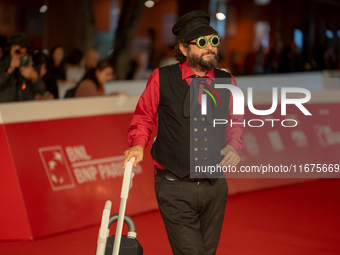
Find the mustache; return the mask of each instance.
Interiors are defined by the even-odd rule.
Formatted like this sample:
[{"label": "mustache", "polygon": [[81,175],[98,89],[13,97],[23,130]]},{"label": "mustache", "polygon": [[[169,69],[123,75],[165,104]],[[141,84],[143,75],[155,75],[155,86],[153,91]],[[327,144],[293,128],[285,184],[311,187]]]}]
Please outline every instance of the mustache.
[{"label": "mustache", "polygon": [[216,56],[217,54],[213,51],[209,50],[205,52],[200,55],[203,56],[208,54],[212,54]]}]

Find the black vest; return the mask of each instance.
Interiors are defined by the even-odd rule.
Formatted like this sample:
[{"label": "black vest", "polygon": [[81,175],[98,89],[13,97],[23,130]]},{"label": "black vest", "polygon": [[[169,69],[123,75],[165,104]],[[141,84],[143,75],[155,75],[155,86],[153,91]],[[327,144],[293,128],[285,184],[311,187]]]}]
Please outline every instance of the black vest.
[{"label": "black vest", "polygon": [[[226,125],[217,125],[213,128],[213,119],[227,119],[229,108],[230,91],[227,89],[215,89],[222,101],[222,105],[213,91],[207,86],[203,87],[211,93],[215,99],[217,106],[211,96],[207,95],[207,115],[201,115],[201,107],[197,101],[199,90],[198,85],[195,83],[196,79],[192,79],[190,87],[184,78],[182,81],[182,73],[178,64],[160,68],[159,73],[160,93],[158,115],[158,133],[151,150],[151,154],[156,161],[164,167],[179,177],[182,178],[197,170],[197,166],[215,166],[221,161],[222,157],[220,151],[225,145],[225,139]],[[216,83],[231,84],[231,76],[227,72],[216,69],[214,69]],[[214,88],[214,81],[209,85]],[[208,173],[206,177],[212,177]],[[222,80],[216,78],[223,78],[223,82]]]}]

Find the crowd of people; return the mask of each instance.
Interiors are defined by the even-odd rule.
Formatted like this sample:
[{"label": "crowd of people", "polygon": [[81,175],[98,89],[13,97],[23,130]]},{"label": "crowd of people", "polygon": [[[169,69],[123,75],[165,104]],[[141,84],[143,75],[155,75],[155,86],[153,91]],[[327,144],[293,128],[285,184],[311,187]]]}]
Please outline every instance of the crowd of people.
[{"label": "crowd of people", "polygon": [[304,58],[302,54],[299,50],[296,44],[292,41],[286,44],[280,40],[276,40],[270,50],[266,50],[261,47],[256,51],[245,54],[244,62],[239,60],[243,58],[242,54],[235,52],[231,55],[232,68],[231,72],[235,75],[252,75],[263,74],[284,73],[295,72],[312,71],[328,69],[330,70],[334,69],[338,69],[339,64],[338,53],[334,47],[328,47],[323,50],[315,50],[315,53],[311,55],[308,59]]},{"label": "crowd of people", "polygon": [[103,85],[114,78],[113,69],[109,60],[100,60],[100,54],[94,49],[89,49],[85,54],[80,50],[74,50],[66,57],[65,48],[61,45],[57,45],[50,51],[48,55],[43,51],[33,51],[30,43],[24,33],[13,33],[6,43],[1,42],[0,59],[0,103],[32,100],[53,99],[60,99],[58,86],[68,85],[72,88],[66,93],[66,97],[77,97],[98,96],[104,94]]},{"label": "crowd of people", "polygon": [[[96,96],[104,94],[103,85],[114,78],[114,71],[110,60],[100,60],[100,53],[94,49],[89,49],[85,54],[77,48],[67,55],[64,47],[60,44],[53,46],[48,55],[42,51],[33,51],[30,43],[24,33],[15,33],[6,41],[5,37],[0,37],[0,103],[5,102],[50,99],[56,99],[66,97],[77,97]],[[244,56],[237,52],[233,52],[230,57],[231,63],[231,74],[236,75],[247,75],[294,72],[338,68],[339,61],[337,52],[331,47],[324,50],[322,56],[305,60],[302,56],[294,42],[286,45],[280,40],[276,40],[271,50],[267,51],[261,48]],[[155,68],[150,62],[147,53],[140,53],[131,61],[129,71],[126,79],[147,79]],[[177,63],[173,55],[173,48],[169,47],[160,62],[160,66]],[[59,86],[70,89],[64,95],[59,95]]]}]

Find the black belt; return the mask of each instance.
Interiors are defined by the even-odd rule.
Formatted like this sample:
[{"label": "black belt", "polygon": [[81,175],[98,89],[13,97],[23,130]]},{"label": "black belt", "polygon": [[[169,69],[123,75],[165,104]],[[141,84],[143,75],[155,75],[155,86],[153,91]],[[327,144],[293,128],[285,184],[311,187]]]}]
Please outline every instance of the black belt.
[{"label": "black belt", "polygon": [[174,181],[193,182],[200,182],[204,181],[209,180],[208,178],[201,173],[197,174],[193,174],[185,176],[184,178],[180,178],[166,169],[161,169],[156,167],[155,166],[154,171],[155,176],[163,177],[168,180],[170,181]]}]

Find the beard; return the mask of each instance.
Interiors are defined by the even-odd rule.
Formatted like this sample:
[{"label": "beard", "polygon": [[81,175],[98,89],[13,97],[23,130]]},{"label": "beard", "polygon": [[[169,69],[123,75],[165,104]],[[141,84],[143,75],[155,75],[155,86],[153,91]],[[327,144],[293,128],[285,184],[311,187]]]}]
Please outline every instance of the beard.
[{"label": "beard", "polygon": [[[188,65],[193,68],[198,69],[196,68],[201,69],[207,72],[216,67],[217,66],[217,62],[219,58],[219,56],[214,52],[209,50],[201,54],[200,56],[196,55],[189,49],[187,59]],[[209,60],[204,60],[203,57],[204,55],[209,54],[209,53],[214,55],[213,57],[208,59]]]}]

